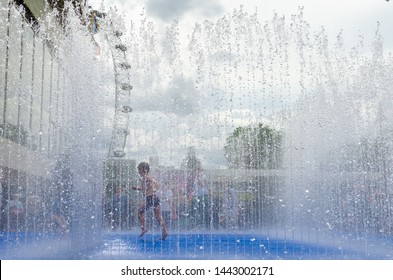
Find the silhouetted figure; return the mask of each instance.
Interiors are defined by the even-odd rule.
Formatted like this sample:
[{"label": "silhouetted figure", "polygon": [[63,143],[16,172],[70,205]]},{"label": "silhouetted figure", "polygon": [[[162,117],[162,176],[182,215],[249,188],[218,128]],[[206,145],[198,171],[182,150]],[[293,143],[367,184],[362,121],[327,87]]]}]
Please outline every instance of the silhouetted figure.
[{"label": "silhouetted figure", "polygon": [[26,207],[25,205],[26,211],[26,228],[27,232],[36,232],[43,229],[44,225],[44,220],[46,215],[45,210],[44,203],[41,196],[35,191],[33,191],[28,194],[26,198]]},{"label": "silhouetted figure", "polygon": [[71,224],[72,209],[71,211],[72,204],[73,176],[71,170],[71,163],[69,155],[61,155],[55,166],[53,173],[53,184],[50,190],[50,196],[52,208],[55,204],[59,214],[63,216],[67,222],[67,224]]},{"label": "silhouetted figure", "polygon": [[13,194],[10,200],[8,200],[5,211],[8,216],[7,227],[8,231],[13,232],[21,231],[23,227],[24,217],[24,207],[21,201],[20,202],[20,198],[19,194]]},{"label": "silhouetted figure", "polygon": [[115,190],[115,194],[113,195],[112,204],[112,213],[113,225],[113,229],[122,229],[126,228],[127,224],[127,219],[129,211],[128,198],[123,192],[121,186],[117,186]]},{"label": "silhouetted figure", "polygon": [[222,204],[223,212],[223,218],[225,225],[226,229],[233,229],[233,230],[238,228],[239,208],[238,198],[237,193],[233,188],[227,186],[224,192],[223,197],[223,206]]},{"label": "silhouetted figure", "polygon": [[193,176],[192,193],[191,205],[191,209],[190,213],[192,221],[194,227],[202,229],[208,229],[210,226],[210,202],[209,191],[205,176],[202,172],[201,168],[198,167],[194,172]]}]

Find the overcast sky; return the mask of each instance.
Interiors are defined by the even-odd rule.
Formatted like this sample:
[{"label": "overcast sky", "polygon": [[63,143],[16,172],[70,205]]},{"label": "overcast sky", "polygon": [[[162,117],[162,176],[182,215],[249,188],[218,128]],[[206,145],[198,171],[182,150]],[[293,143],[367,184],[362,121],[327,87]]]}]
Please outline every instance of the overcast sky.
[{"label": "overcast sky", "polygon": [[[234,0],[230,1],[224,0],[104,0],[103,2],[106,8],[110,6],[115,6],[127,16],[131,18],[144,10],[148,17],[152,20],[169,22],[175,19],[181,21],[181,25],[185,27],[192,27],[195,22],[202,22],[207,19],[213,21],[243,4],[248,12],[254,12],[256,8],[260,17],[269,20],[275,11],[280,15],[284,15],[288,17],[293,14],[296,14],[299,6],[304,6],[304,17],[312,26],[316,28],[324,26],[328,33],[333,36],[342,30],[349,41],[356,40],[359,33],[363,34],[366,38],[372,36],[379,21],[381,25],[381,31],[385,40],[385,46],[389,48],[393,48],[393,32],[390,32],[393,25],[393,2],[388,2],[384,0],[272,0]],[[87,0],[94,7],[99,7],[103,0]]]},{"label": "overcast sky", "polygon": [[[215,64],[209,86],[201,90],[196,83],[196,74],[183,75],[186,71],[187,59],[178,64],[180,76],[164,74],[168,69],[164,64],[165,59],[161,55],[155,56],[142,50],[132,58],[133,54],[129,54],[130,63],[135,65],[137,59],[146,55],[145,59],[139,61],[138,66],[141,67],[141,61],[150,61],[144,69],[136,69],[133,77],[132,106],[134,110],[131,116],[131,131],[127,146],[127,156],[138,160],[148,160],[148,156],[159,156],[162,164],[178,167],[186,152],[188,146],[195,146],[197,154],[207,168],[222,168],[226,164],[223,152],[224,141],[234,127],[258,123],[283,104],[279,99],[283,97],[275,93],[284,91],[273,87],[281,85],[283,81],[274,80],[270,94],[260,94],[260,92],[269,92],[269,89],[263,89],[257,76],[255,81],[245,80],[243,65],[236,66],[234,77],[228,67],[234,66],[225,62],[225,50],[221,57],[215,57],[217,62],[223,62],[226,66]],[[206,20],[213,23],[243,6],[243,10],[251,15],[257,11],[259,22],[271,21],[275,12],[289,20],[293,14],[299,14],[299,7],[303,7],[303,17],[310,25],[310,30],[320,30],[322,25],[333,43],[338,33],[342,31],[344,42],[348,49],[357,44],[360,35],[365,38],[366,44],[371,45],[378,23],[380,32],[383,38],[385,53],[393,49],[393,3],[381,0],[250,0],[126,0],[92,0],[87,1],[97,10],[103,1],[105,10],[115,6],[126,19],[126,27],[131,20],[137,22],[146,16],[147,20],[155,23],[156,28],[168,28],[174,21],[178,21],[178,27],[181,33],[180,37],[187,41],[196,23],[202,23]],[[136,38],[131,38],[128,46],[132,45]],[[241,56],[241,51],[230,54]],[[209,55],[221,55],[213,51]],[[232,96],[227,92],[232,89]],[[158,48],[152,51],[159,53]],[[280,59],[277,55],[275,63]],[[277,78],[281,70],[277,70]],[[287,101],[291,98],[285,97]]]}]

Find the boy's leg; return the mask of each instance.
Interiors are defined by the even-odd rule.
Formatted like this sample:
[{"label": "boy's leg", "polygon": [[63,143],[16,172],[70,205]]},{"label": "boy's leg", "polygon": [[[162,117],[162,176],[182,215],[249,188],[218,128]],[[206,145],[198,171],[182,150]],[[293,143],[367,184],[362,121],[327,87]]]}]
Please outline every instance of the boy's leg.
[{"label": "boy's leg", "polygon": [[166,238],[167,234],[167,233],[164,220],[163,220],[160,209],[160,205],[159,204],[154,207],[154,209],[155,217],[157,221],[160,225],[162,229],[162,234],[161,239],[164,240]]},{"label": "boy's leg", "polygon": [[142,205],[138,208],[138,219],[141,226],[141,234],[139,235],[140,237],[144,235],[147,231],[145,227],[145,223],[144,214],[145,210],[145,206],[144,204]]}]

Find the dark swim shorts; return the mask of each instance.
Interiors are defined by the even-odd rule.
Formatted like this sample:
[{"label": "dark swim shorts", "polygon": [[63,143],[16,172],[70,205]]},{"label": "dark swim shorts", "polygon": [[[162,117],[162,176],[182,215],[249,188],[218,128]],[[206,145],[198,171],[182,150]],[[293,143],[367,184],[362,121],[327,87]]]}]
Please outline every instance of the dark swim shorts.
[{"label": "dark swim shorts", "polygon": [[148,196],[146,197],[145,206],[144,208],[139,209],[139,213],[142,213],[147,210],[153,206],[155,207],[161,204],[159,198],[157,196],[153,195],[152,196]]}]

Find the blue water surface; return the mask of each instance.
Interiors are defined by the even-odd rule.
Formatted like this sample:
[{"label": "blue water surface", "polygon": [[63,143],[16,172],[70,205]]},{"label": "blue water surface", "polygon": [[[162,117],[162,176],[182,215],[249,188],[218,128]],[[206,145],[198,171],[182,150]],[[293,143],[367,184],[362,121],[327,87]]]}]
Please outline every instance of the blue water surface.
[{"label": "blue water surface", "polygon": [[39,235],[32,233],[0,233],[0,259],[37,259],[104,260],[128,259],[133,260],[174,260],[178,259],[191,260],[207,260],[212,259],[235,260],[261,260],[266,259],[275,260],[374,260],[393,259],[393,238],[367,237],[368,239],[350,234],[345,236],[347,245],[352,242],[352,246],[342,246],[343,242],[339,243],[300,241],[281,238],[272,238],[264,234],[241,233],[170,233],[165,240],[160,240],[159,233],[146,233],[143,237],[139,237],[137,232],[107,232],[92,246],[82,249],[74,245],[70,238],[66,238],[55,235]]},{"label": "blue water surface", "polygon": [[165,260],[182,259],[269,259],[277,260],[284,259],[290,260],[333,259],[387,259],[389,256],[377,254],[371,255],[366,252],[360,252],[357,250],[343,249],[342,247],[321,245],[296,242],[280,239],[271,239],[265,236],[249,234],[211,234],[207,233],[195,234],[186,233],[171,234],[163,241],[159,239],[159,234],[146,234],[142,237],[138,237],[137,234],[131,234],[113,233],[105,236],[104,244],[93,252],[86,255],[87,259],[161,259]]}]

